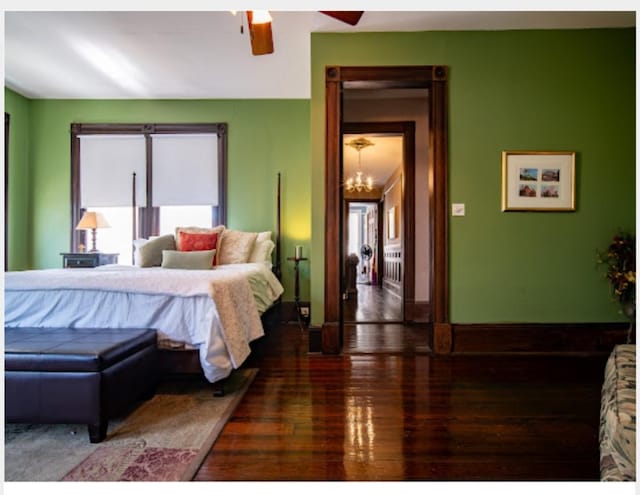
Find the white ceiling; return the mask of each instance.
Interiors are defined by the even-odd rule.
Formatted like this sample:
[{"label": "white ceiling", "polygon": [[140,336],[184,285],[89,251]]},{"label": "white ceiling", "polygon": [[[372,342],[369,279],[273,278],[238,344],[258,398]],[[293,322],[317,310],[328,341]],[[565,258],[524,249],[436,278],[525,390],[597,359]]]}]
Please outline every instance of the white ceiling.
[{"label": "white ceiling", "polygon": [[126,12],[96,11],[49,12],[45,11],[5,11],[4,35],[5,85],[28,97],[43,98],[310,98],[310,32],[317,32],[538,29],[559,28],[620,27],[635,26],[635,12],[523,12],[365,11],[358,25],[353,27],[316,12],[272,11],[275,54],[252,57],[247,31],[240,35],[241,14],[234,16],[228,11],[130,11]]}]

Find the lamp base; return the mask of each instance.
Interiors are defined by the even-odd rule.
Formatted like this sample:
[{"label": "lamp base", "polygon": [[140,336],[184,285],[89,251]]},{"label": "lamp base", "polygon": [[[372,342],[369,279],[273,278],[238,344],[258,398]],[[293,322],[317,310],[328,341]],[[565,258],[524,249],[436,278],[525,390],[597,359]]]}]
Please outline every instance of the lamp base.
[{"label": "lamp base", "polygon": [[96,247],[96,229],[94,228],[91,229],[92,245],[92,250],[91,248],[90,252],[96,252],[98,251]]}]

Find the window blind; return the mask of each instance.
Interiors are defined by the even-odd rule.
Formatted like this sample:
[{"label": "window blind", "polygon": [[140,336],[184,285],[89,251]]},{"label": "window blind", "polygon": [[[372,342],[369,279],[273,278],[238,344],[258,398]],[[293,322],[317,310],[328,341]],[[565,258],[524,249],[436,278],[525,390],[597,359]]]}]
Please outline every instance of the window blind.
[{"label": "window blind", "polygon": [[132,206],[132,174],[136,172],[136,201],[138,206],[146,206],[146,161],[145,138],[141,135],[81,135],[80,140],[80,199],[82,208],[99,207]]},{"label": "window blind", "polygon": [[152,139],[152,155],[153,165],[152,188],[152,206],[201,205],[219,206],[218,183],[218,134],[153,134]]}]

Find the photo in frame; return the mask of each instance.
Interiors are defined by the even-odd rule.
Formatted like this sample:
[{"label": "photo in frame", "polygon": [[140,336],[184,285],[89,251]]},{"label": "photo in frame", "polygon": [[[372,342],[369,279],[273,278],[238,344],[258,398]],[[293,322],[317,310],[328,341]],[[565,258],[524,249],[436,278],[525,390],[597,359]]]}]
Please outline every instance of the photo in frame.
[{"label": "photo in frame", "polygon": [[575,211],[575,152],[563,151],[558,152],[548,151],[502,151],[502,211]]}]

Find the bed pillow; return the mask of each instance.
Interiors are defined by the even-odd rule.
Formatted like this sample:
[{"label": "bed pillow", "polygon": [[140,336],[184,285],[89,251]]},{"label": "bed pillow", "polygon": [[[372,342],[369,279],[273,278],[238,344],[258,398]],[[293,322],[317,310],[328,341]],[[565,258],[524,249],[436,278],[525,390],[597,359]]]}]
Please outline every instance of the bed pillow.
[{"label": "bed pillow", "polygon": [[180,248],[176,250],[188,252],[191,251],[199,251],[216,249],[218,241],[218,233],[196,233],[180,232],[178,237]]},{"label": "bed pillow", "polygon": [[217,259],[217,263],[221,265],[226,264],[247,263],[252,252],[258,234],[256,233],[225,229],[222,235]]},{"label": "bed pillow", "polygon": [[162,250],[162,268],[177,269],[188,269],[199,270],[212,269],[213,265],[213,261],[216,249],[210,250],[189,251],[167,250]]},{"label": "bed pillow", "polygon": [[272,241],[272,232],[270,231],[259,232],[256,239],[256,243],[262,242],[268,240]]},{"label": "bed pillow", "polygon": [[250,263],[260,263],[267,262],[272,265],[272,252],[275,247],[275,243],[269,239],[260,242],[259,243],[257,239],[249,260]]},{"label": "bed pillow", "polygon": [[148,239],[140,238],[141,239],[137,239],[133,240],[134,260],[134,265],[139,267],[141,266],[140,255],[140,248],[149,241]]},{"label": "bed pillow", "polygon": [[[216,249],[216,255],[214,256],[213,265],[218,264],[218,254],[220,251],[221,236],[225,229],[225,225],[220,225],[211,228],[201,227],[177,227],[175,236],[176,238],[176,250],[182,251],[186,251]],[[199,247],[196,249],[194,244],[204,240],[204,237],[182,236],[181,233],[192,234],[216,234],[216,241],[214,246],[210,241],[203,247]],[[187,244],[183,247],[181,240],[184,239],[188,239]],[[212,235],[211,240],[215,239]]]},{"label": "bed pillow", "polygon": [[[180,232],[190,233],[207,234],[215,233],[218,234],[218,243],[220,242],[220,238],[222,233],[225,229],[225,225],[218,225],[218,226],[209,228],[203,227],[176,227],[175,231],[176,245],[176,250],[184,251],[186,249],[182,249],[180,239]],[[216,245],[216,249],[220,248]]]},{"label": "bed pillow", "polygon": [[266,231],[258,233],[253,249],[249,257],[248,262],[260,262],[265,261],[263,254],[267,246],[263,245],[268,241],[271,241],[272,231]]},{"label": "bed pillow", "polygon": [[134,240],[134,247],[136,247],[136,265],[142,267],[160,266],[162,263],[162,256],[163,250],[175,250],[176,248],[174,235],[170,234],[150,239],[149,240],[139,239],[138,246]]}]

